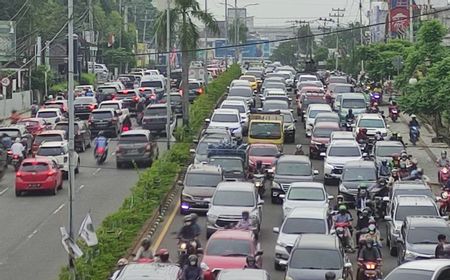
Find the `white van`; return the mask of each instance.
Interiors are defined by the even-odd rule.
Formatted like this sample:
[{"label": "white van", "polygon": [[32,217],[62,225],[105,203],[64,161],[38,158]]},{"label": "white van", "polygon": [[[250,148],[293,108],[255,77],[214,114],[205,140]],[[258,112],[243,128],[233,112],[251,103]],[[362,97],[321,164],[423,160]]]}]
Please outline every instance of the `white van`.
[{"label": "white van", "polygon": [[165,89],[166,87],[166,81],[164,76],[160,75],[147,75],[143,76],[140,82],[140,86],[138,87],[145,88],[143,87],[152,88],[160,88]]}]

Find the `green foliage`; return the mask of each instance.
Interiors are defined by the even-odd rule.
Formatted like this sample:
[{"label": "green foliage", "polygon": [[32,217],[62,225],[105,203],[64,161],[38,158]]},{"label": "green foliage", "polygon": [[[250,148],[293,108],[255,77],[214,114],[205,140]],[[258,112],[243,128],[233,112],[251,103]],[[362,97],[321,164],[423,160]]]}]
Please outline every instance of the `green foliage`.
[{"label": "green foliage", "polygon": [[135,58],[132,52],[123,48],[111,48],[105,50],[104,55],[105,62],[109,65],[110,69],[114,68],[115,67],[119,67],[121,63],[123,64],[131,62],[132,66],[134,64],[135,60]]},{"label": "green foliage", "polygon": [[[86,256],[76,261],[77,279],[93,280],[102,279],[107,279],[117,260],[124,255],[135,239],[139,231],[145,222],[160,204],[162,200],[174,183],[177,174],[183,166],[187,164],[190,157],[189,150],[190,144],[195,134],[199,132],[202,126],[202,122],[210,113],[218,99],[222,96],[230,82],[240,75],[240,67],[235,65],[208,85],[207,93],[199,97],[191,108],[190,118],[202,120],[191,122],[191,129],[186,129],[185,142],[178,142],[148,169],[139,173],[139,180],[132,189],[132,194],[125,199],[119,210],[105,218],[97,232],[99,244],[96,248],[81,247]],[[59,280],[66,280],[70,278],[68,272],[65,267],[59,275]]]},{"label": "green foliage", "polygon": [[80,83],[83,85],[94,85],[96,82],[96,75],[92,73],[82,73],[81,76]]},{"label": "green foliage", "polygon": [[328,49],[324,47],[320,47],[320,48],[315,49],[314,58],[317,61],[326,61],[328,58],[329,53]]},{"label": "green foliage", "polygon": [[39,65],[35,70],[30,73],[32,73],[31,78],[31,85],[33,89],[38,90],[42,93],[45,91],[45,72],[47,72],[47,86],[50,87],[52,86],[53,74],[53,72],[49,70],[48,69],[45,65]]},{"label": "green foliage", "polygon": [[297,64],[297,60],[296,55],[298,48],[296,42],[292,41],[287,41],[289,42],[284,42],[279,44],[279,45],[273,52],[270,58],[270,60],[275,61],[279,61],[283,64],[296,66]]}]

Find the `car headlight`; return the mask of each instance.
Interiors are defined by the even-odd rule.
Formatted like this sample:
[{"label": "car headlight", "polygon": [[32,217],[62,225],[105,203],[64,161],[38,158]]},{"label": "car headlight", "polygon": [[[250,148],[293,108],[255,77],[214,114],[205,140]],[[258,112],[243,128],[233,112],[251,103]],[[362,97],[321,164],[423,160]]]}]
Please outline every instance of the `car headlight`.
[{"label": "car headlight", "polygon": [[332,170],[334,167],[334,166],[326,162],[324,164],[324,169],[328,169]]},{"label": "car headlight", "polygon": [[291,124],[287,126],[286,125],[285,130],[294,130],[295,128],[296,127],[292,124]]},{"label": "car headlight", "polygon": [[413,252],[406,250],[405,253],[404,258],[407,259],[415,259],[416,257],[416,256]]},{"label": "car headlight", "polygon": [[182,193],[182,196],[183,200],[194,200],[193,196],[190,195],[185,193]]},{"label": "car headlight", "polygon": [[211,220],[215,220],[219,217],[217,215],[210,213],[208,213],[207,216],[208,219]]},{"label": "car headlight", "polygon": [[209,269],[209,268],[207,264],[203,262],[200,264],[200,268],[204,271],[210,270]]},{"label": "car headlight", "polygon": [[256,182],[255,183],[256,188],[257,187],[261,187],[262,186],[262,182],[258,181]]},{"label": "car headlight", "polygon": [[277,241],[277,245],[278,245],[284,248],[288,246],[287,244],[283,242]]}]

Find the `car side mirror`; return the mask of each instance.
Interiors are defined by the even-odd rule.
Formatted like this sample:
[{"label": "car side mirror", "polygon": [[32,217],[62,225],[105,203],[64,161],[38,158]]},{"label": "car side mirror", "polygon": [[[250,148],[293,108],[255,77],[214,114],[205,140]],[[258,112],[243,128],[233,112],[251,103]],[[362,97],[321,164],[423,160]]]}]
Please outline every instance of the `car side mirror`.
[{"label": "car side mirror", "polygon": [[384,219],[386,221],[392,221],[392,218],[389,216],[385,216]]},{"label": "car side mirror", "polygon": [[255,255],[255,257],[260,256],[264,255],[263,254],[263,251],[262,250],[258,250]]},{"label": "car side mirror", "polygon": [[280,228],[278,227],[273,227],[273,233],[279,233],[280,232]]},{"label": "car side mirror", "polygon": [[192,154],[195,154],[195,149],[191,149],[188,151]]},{"label": "car side mirror", "polygon": [[288,261],[286,260],[280,260],[279,262],[280,266],[287,266],[288,265]]},{"label": "car side mirror", "polygon": [[286,197],[286,195],[284,194],[280,194],[277,196],[281,199],[285,199]]},{"label": "car side mirror", "polygon": [[334,196],[332,195],[328,195],[328,200],[333,200],[334,198]]},{"label": "car side mirror", "polygon": [[184,183],[180,180],[178,180],[177,183],[178,186],[182,186],[183,184]]},{"label": "car side mirror", "polygon": [[315,175],[319,175],[319,171],[317,170],[313,170],[313,174]]},{"label": "car side mirror", "polygon": [[326,157],[326,153],[325,152],[321,152],[320,155],[320,157]]},{"label": "car side mirror", "polygon": [[206,122],[204,123],[210,123],[212,121],[208,118],[207,117],[204,121]]},{"label": "car side mirror", "polygon": [[383,199],[383,202],[389,202],[390,201],[389,197],[383,197],[382,201]]},{"label": "car side mirror", "polygon": [[350,262],[348,262],[344,264],[344,268],[352,268],[352,263]]},{"label": "car side mirror", "polygon": [[55,119],[55,123],[60,122],[61,119],[59,117]]}]

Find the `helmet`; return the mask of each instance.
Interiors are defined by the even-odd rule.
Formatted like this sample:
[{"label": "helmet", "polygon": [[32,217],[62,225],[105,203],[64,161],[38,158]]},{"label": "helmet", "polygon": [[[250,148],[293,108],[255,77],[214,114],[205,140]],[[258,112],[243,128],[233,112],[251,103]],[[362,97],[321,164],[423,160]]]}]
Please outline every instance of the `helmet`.
[{"label": "helmet", "polygon": [[375,102],[374,101],[373,106],[378,106],[378,104],[379,103]]},{"label": "helmet", "polygon": [[363,190],[363,189],[366,190],[367,188],[367,184],[363,183],[361,183],[358,187],[358,189]]},{"label": "helmet", "polygon": [[191,264],[195,262],[194,266],[195,265],[196,265],[198,261],[198,257],[197,256],[192,254],[193,255],[189,255],[188,260]]},{"label": "helmet", "polygon": [[118,266],[124,266],[128,264],[128,260],[126,258],[122,258],[118,260],[117,265]]},{"label": "helmet", "polygon": [[378,184],[383,185],[387,184],[386,183],[386,179],[384,178],[379,178],[378,180]]},{"label": "helmet", "polygon": [[340,205],[339,206],[338,210],[341,211],[346,211],[347,209],[346,205],[342,204]]},{"label": "helmet", "polygon": [[447,151],[443,150],[442,152],[441,150],[441,157],[443,157],[443,158],[447,157]]},{"label": "helmet", "polygon": [[184,216],[183,221],[186,222],[191,222],[193,219],[191,214],[189,215]]},{"label": "helmet", "polygon": [[166,249],[163,248],[159,250],[157,254],[159,257],[161,261],[168,261],[169,257],[169,251]]},{"label": "helmet", "polygon": [[371,233],[375,232],[376,230],[376,226],[374,224],[370,224],[368,227],[368,231]]},{"label": "helmet", "polygon": [[296,150],[302,150],[302,145],[301,144],[297,144],[296,146]]},{"label": "helmet", "polygon": [[350,108],[348,111],[348,113],[352,113],[354,111]]},{"label": "helmet", "polygon": [[344,196],[340,194],[338,195],[337,195],[336,199],[339,200],[344,200]]},{"label": "helmet", "polygon": [[246,260],[247,264],[251,263],[255,263],[256,261],[255,257],[254,257],[250,255],[249,254],[246,258]]},{"label": "helmet", "polygon": [[413,113],[411,116],[412,119],[415,119],[416,117],[415,113],[414,115]]},{"label": "helmet", "polygon": [[150,239],[148,238],[144,238],[141,242],[141,246],[146,247],[148,246],[149,247],[152,243]]},{"label": "helmet", "polygon": [[406,152],[402,151],[401,154],[401,158],[407,158],[408,156],[408,154]]},{"label": "helmet", "polygon": [[363,216],[368,216],[369,214],[369,210],[366,208],[365,207],[362,211]]},{"label": "helmet", "polygon": [[387,161],[386,159],[383,159],[381,162],[383,166],[386,166],[388,162]]},{"label": "helmet", "polygon": [[247,218],[249,217],[249,211],[243,211],[242,213],[242,217]]},{"label": "helmet", "polygon": [[190,214],[191,216],[191,220],[194,222],[196,222],[198,218],[198,215],[195,213]]},{"label": "helmet", "polygon": [[102,130],[100,131],[99,131],[97,136],[100,137],[100,136],[104,136],[104,131]]},{"label": "helmet", "polygon": [[15,141],[13,142],[17,143],[20,143],[21,142],[19,137],[16,137]]}]

